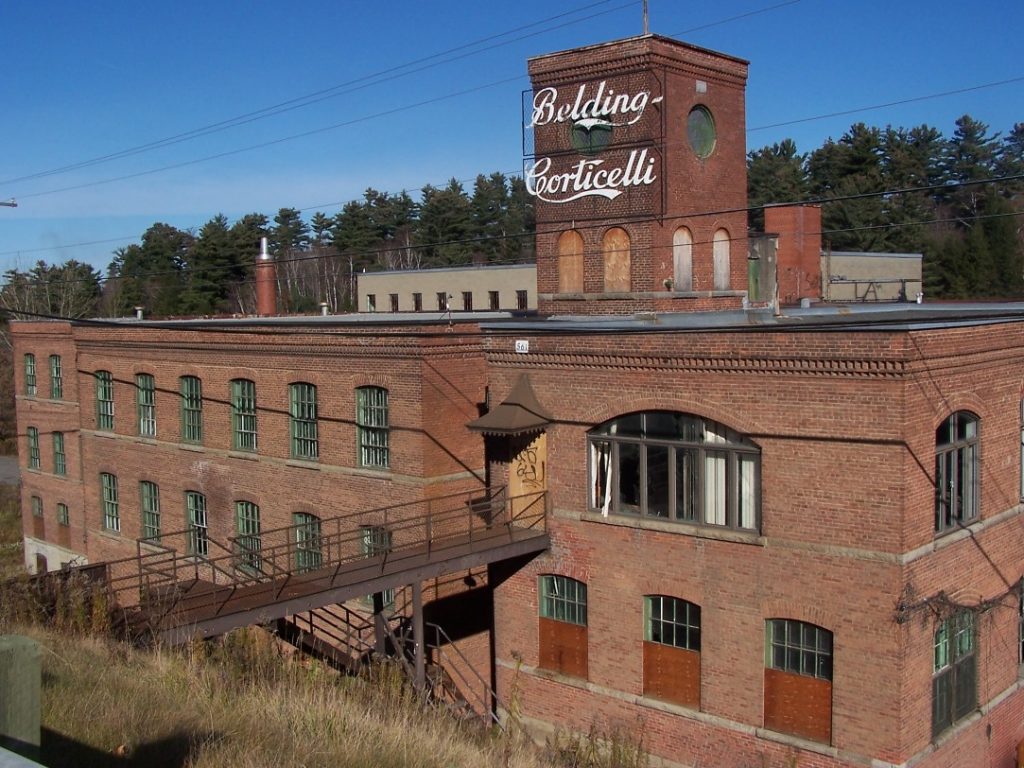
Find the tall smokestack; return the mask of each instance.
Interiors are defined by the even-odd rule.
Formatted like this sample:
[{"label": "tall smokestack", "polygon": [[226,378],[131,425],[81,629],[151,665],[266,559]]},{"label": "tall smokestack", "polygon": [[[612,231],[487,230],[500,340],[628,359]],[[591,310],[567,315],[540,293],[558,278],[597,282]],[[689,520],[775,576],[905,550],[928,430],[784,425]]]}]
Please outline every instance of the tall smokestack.
[{"label": "tall smokestack", "polygon": [[260,252],[257,258],[255,273],[256,289],[256,302],[257,316],[268,316],[276,314],[276,282],[275,267],[272,257],[268,252],[267,237],[261,237]]}]

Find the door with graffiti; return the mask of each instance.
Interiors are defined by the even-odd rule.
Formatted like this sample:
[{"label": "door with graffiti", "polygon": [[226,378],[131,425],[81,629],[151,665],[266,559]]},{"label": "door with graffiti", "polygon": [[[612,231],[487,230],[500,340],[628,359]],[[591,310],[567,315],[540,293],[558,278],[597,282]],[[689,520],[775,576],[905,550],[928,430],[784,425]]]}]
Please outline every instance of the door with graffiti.
[{"label": "door with graffiti", "polygon": [[512,501],[512,514],[514,518],[523,512],[529,513],[529,509],[543,503],[540,494],[546,491],[547,453],[546,433],[541,433],[531,439],[527,437],[513,447],[514,454],[509,467],[509,495]]}]

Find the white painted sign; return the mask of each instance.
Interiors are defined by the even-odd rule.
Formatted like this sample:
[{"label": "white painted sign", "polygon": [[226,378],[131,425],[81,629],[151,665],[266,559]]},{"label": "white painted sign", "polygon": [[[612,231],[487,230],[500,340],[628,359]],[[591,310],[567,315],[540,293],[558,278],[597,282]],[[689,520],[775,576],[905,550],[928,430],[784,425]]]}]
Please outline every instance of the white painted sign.
[{"label": "white painted sign", "polygon": [[[590,157],[582,159],[563,172],[552,172],[552,158],[540,157],[524,169],[526,186],[529,193],[546,202],[560,204],[592,196],[614,200],[630,187],[648,186],[656,182],[655,159],[647,149],[632,149],[623,164],[609,165],[608,158]],[[531,127],[565,123],[588,132],[632,125],[640,120],[648,106],[662,102],[663,96],[654,96],[647,90],[630,93],[617,93],[603,80],[595,86],[585,83],[573,89],[562,99],[558,88],[548,87],[538,90],[533,97]]]},{"label": "white painted sign", "polygon": [[515,342],[515,352],[520,354],[524,354],[529,353],[529,340],[521,339],[516,339]]}]

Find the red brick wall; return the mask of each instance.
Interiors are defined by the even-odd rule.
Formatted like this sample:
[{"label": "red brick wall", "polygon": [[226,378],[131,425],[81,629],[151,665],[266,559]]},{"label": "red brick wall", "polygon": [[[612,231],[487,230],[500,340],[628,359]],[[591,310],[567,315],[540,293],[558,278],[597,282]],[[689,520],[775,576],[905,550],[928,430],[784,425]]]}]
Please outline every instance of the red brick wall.
[{"label": "red brick wall", "polygon": [[819,300],[821,296],[821,206],[808,205],[798,206],[765,207],[765,232],[779,235],[777,261],[779,298],[782,305],[797,305],[804,297]]}]

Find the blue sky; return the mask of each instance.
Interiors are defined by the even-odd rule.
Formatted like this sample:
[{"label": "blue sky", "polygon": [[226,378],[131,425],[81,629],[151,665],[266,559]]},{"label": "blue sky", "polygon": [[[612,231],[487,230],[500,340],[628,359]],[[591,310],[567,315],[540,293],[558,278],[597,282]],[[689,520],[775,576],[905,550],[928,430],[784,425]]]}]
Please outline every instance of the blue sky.
[{"label": "blue sky", "polygon": [[[115,248],[132,243],[154,221],[195,229],[220,212],[232,219],[253,211],[273,216],[281,206],[333,213],[368,187],[394,192],[462,178],[470,190],[475,174],[521,169],[521,100],[528,57],[641,33],[641,0],[406,1],[308,0],[300,3],[179,0],[169,3],[9,0],[0,5],[0,200],[17,198],[18,208],[0,207],[0,271],[75,258],[105,270]],[[958,117],[966,112],[1001,132],[1024,119],[1024,65],[1019,56],[1019,35],[1024,26],[1024,1],[1002,0],[979,4],[948,0],[719,0],[713,3],[649,0],[651,31],[750,60],[747,94],[748,150],[791,137],[807,152],[859,121],[881,126],[930,124],[949,136]],[[164,140],[316,93],[325,98],[260,119],[134,154],[39,177],[48,172]],[[1009,80],[1015,82],[875,109],[864,108]]]}]

